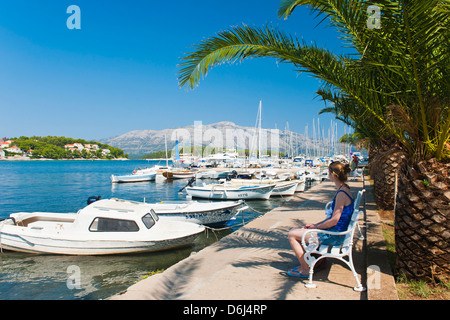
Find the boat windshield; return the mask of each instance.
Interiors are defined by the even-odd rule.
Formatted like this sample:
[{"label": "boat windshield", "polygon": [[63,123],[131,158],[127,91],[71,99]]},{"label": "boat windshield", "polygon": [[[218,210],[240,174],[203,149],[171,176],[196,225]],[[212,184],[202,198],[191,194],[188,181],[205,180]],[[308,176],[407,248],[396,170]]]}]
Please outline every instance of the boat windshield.
[{"label": "boat windshield", "polygon": [[151,208],[150,213],[153,217],[155,220],[155,221],[159,221],[159,217],[153,209],[152,210]]},{"label": "boat windshield", "polygon": [[139,231],[139,228],[135,221],[129,220],[116,219],[108,218],[98,217],[94,219],[89,228],[89,231],[94,232],[135,232]]},{"label": "boat windshield", "polygon": [[142,217],[142,220],[145,226],[149,229],[155,224],[155,221],[153,217],[150,213],[148,213]]}]

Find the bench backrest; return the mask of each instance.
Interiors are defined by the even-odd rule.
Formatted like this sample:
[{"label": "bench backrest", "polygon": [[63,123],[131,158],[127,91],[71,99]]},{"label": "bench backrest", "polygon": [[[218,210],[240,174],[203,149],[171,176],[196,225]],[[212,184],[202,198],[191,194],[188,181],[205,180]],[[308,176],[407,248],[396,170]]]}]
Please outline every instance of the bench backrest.
[{"label": "bench backrest", "polygon": [[353,211],[352,217],[347,230],[351,230],[352,231],[347,234],[346,233],[343,243],[343,247],[348,247],[352,245],[353,241],[353,236],[358,222],[359,216],[363,214],[363,211],[355,210]]},{"label": "bench backrest", "polygon": [[344,239],[343,243],[343,247],[349,247],[353,242],[353,236],[358,222],[359,216],[363,214],[363,211],[360,211],[359,208],[362,196],[365,191],[365,189],[361,189],[358,193],[356,198],[354,202],[354,210],[347,230],[353,230],[347,234]]},{"label": "bench backrest", "polygon": [[354,212],[355,210],[358,211],[359,209],[360,203],[363,193],[367,190],[363,189],[359,191],[356,198],[354,202]]}]

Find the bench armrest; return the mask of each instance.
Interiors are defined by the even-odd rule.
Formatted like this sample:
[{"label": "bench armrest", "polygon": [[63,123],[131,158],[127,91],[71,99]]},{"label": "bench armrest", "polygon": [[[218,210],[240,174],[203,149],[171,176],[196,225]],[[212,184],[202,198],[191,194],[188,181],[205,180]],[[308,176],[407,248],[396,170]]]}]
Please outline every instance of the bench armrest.
[{"label": "bench armrest", "polygon": [[353,229],[349,229],[343,232],[327,231],[329,230],[319,229],[307,229],[304,233],[302,237],[301,243],[306,252],[311,252],[316,250],[320,244],[318,239],[315,235],[311,235],[308,245],[306,243],[306,235],[310,233],[320,234],[319,233],[334,235],[345,235],[353,231],[351,230]]}]

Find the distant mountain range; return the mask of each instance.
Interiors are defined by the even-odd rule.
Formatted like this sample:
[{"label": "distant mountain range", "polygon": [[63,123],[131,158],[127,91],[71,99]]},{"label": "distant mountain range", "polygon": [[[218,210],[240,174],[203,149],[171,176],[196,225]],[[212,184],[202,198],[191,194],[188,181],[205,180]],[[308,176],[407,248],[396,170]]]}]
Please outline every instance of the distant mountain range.
[{"label": "distant mountain range", "polygon": [[167,147],[169,150],[174,148],[175,144],[175,140],[179,139],[179,147],[188,146],[199,145],[229,149],[244,150],[244,149],[257,150],[259,145],[261,150],[276,150],[277,147],[279,152],[288,153],[292,145],[295,149],[295,153],[301,152],[300,147],[305,144],[305,136],[294,132],[274,129],[261,129],[260,133],[261,139],[261,143],[258,139],[258,129],[253,127],[243,127],[231,122],[224,121],[212,124],[205,125],[200,122],[190,126],[159,130],[139,130],[131,131],[121,135],[109,138],[98,140],[101,142],[122,149],[131,156],[140,156],[162,150],[165,150],[165,138],[167,141]]}]

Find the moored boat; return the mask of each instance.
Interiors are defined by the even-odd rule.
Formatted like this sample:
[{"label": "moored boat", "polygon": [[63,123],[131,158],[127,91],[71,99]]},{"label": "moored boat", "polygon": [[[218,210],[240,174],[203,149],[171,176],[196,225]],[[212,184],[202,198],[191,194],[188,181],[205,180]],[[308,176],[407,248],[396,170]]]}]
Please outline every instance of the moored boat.
[{"label": "moored boat", "polygon": [[154,211],[162,220],[179,221],[190,222],[210,226],[214,226],[225,225],[235,218],[240,212],[248,208],[243,200],[233,201],[206,202],[190,201],[164,201],[156,203],[146,203],[117,199],[111,199],[117,202],[120,202],[123,207],[126,207],[129,203],[131,206],[138,205],[143,206]]},{"label": "moored boat", "polygon": [[163,171],[162,174],[166,179],[188,179],[194,177],[195,177],[195,172],[189,171],[176,171],[166,170],[168,171]]},{"label": "moored boat", "polygon": [[127,203],[126,205],[120,202],[109,199],[97,201],[82,209],[77,213],[49,213],[43,212],[23,213],[25,212],[11,214],[10,217],[0,222],[0,245],[2,249],[31,253],[61,254],[72,255],[96,255],[150,252],[171,249],[192,244],[196,237],[204,230],[204,226],[193,223],[160,219],[154,211],[145,206]]},{"label": "moored boat", "polygon": [[304,192],[305,190],[305,188],[306,184],[304,180],[297,180],[298,182],[298,184],[296,188],[295,192]]},{"label": "moored boat", "polygon": [[156,172],[153,172],[149,173],[135,174],[115,176],[117,175],[111,175],[111,182],[114,183],[124,183],[139,182],[152,181],[156,180]]},{"label": "moored boat", "polygon": [[270,196],[293,196],[296,191],[298,185],[300,181],[298,180],[289,180],[289,181],[277,179],[259,180],[254,179],[250,180],[242,179],[232,179],[231,181],[227,181],[226,184],[237,185],[262,185],[275,184],[275,187],[272,192]]},{"label": "moored boat", "polygon": [[196,186],[190,186],[186,187],[186,191],[190,196],[198,198],[213,199],[225,199],[230,200],[245,199],[243,200],[252,199],[261,199],[268,200],[272,192],[275,187],[275,184],[259,185],[242,185],[220,184],[208,184],[210,185]]}]

